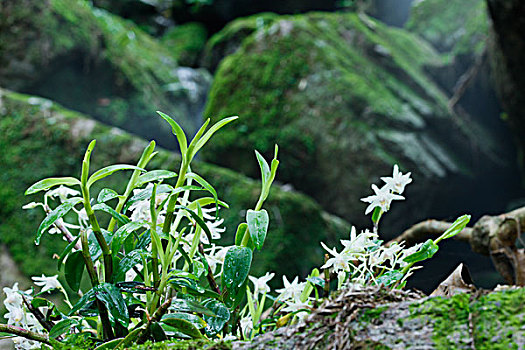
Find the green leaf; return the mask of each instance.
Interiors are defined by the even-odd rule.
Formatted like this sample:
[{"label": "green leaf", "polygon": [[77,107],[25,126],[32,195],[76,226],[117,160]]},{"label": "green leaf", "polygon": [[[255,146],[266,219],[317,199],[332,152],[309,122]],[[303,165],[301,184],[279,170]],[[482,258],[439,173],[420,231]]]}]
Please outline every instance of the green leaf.
[{"label": "green leaf", "polygon": [[195,146],[195,148],[189,156],[188,161],[191,161],[195,154],[204,146],[214,133],[227,124],[238,118],[237,116],[233,116],[231,117],[225,118],[219,121],[210,128],[197,142]]},{"label": "green leaf", "polygon": [[108,188],[105,188],[101,190],[98,195],[97,200],[98,203],[103,203],[113,199],[119,197],[118,193],[113,190]]},{"label": "green leaf", "polygon": [[140,187],[149,182],[157,181],[172,178],[177,176],[177,173],[171,171],[163,170],[153,170],[139,176],[136,183],[135,187]]},{"label": "green leaf", "polygon": [[[152,195],[153,188],[149,188],[142,190],[136,194],[131,197],[127,202],[123,209],[125,213],[133,204],[139,201],[150,199]],[[160,184],[162,185],[157,186],[156,195],[158,196],[159,194],[166,193],[171,193],[173,189],[173,187],[169,185],[165,184]]]},{"label": "green leaf", "polygon": [[119,344],[125,339],[123,338],[117,338],[103,343],[96,347],[94,350],[108,350],[117,349]]},{"label": "green leaf", "polygon": [[110,318],[110,321],[118,322],[124,327],[128,327],[129,321],[128,309],[119,289],[115,285],[108,283],[103,283],[93,288],[95,291],[95,297],[103,303],[108,310]]},{"label": "green leaf", "polygon": [[262,181],[264,187],[270,178],[271,173],[270,168],[268,164],[264,158],[259,152],[255,150],[256,157],[260,166]]},{"label": "green leaf", "polygon": [[35,244],[39,245],[42,234],[58,220],[68,213],[74,206],[82,201],[82,198],[73,198],[69,199],[50,212],[42,222],[38,228],[35,240]]},{"label": "green leaf", "polygon": [[469,222],[472,216],[468,215],[463,215],[455,220],[455,222],[435,241],[436,245],[441,240],[450,238],[460,233],[466,226]]},{"label": "green leaf", "polygon": [[386,286],[389,286],[402,279],[404,275],[401,271],[397,270],[391,270],[393,271],[388,271],[383,274],[383,275],[376,279],[376,281],[378,285],[382,284]]},{"label": "green leaf", "polygon": [[439,247],[435,244],[433,240],[429,239],[420,247],[418,251],[404,258],[403,260],[408,263],[414,263],[425,260],[430,258],[438,251]]},{"label": "green leaf", "polygon": [[62,263],[65,258],[72,250],[80,238],[80,234],[79,236],[76,236],[73,241],[68,244],[59,257],[57,264],[57,270],[60,270],[61,268]]},{"label": "green leaf", "polygon": [[184,319],[176,318],[166,318],[168,319],[163,319],[162,322],[170,326],[175,328],[182,333],[187,335],[191,337],[191,338],[198,339],[203,338],[203,336],[199,330],[190,322]]},{"label": "green leaf", "polygon": [[53,326],[49,332],[49,337],[51,338],[55,338],[55,339],[59,336],[70,331],[73,326],[78,324],[78,322],[79,321],[72,319],[67,318],[62,320]]},{"label": "green leaf", "polygon": [[145,252],[142,250],[133,250],[121,259],[118,265],[118,269],[117,269],[114,277],[116,281],[123,279],[125,276],[126,272],[138,264],[142,262],[142,256]]},{"label": "green leaf", "polygon": [[204,231],[208,238],[209,242],[212,242],[213,237],[209,228],[203,220],[198,214],[191,210],[187,207],[181,205],[177,205],[175,209],[182,209],[189,213],[190,215],[196,222]]},{"label": "green leaf", "polygon": [[240,246],[245,233],[248,228],[248,227],[247,223],[242,223],[238,225],[235,237],[235,245]]},{"label": "green leaf", "polygon": [[106,204],[104,203],[100,203],[93,205],[92,209],[95,211],[101,211],[105,212],[109,214],[117,221],[119,225],[124,225],[130,222],[130,220],[125,216],[121,214],[120,214],[115,210]]},{"label": "green leaf", "polygon": [[111,250],[113,255],[115,255],[119,252],[121,248],[123,243],[130,234],[148,224],[146,221],[132,221],[120,227],[113,235],[111,243]]},{"label": "green leaf", "polygon": [[212,194],[216,204],[216,208],[218,209],[218,198],[216,190],[204,179],[196,173],[191,172],[186,174],[187,178],[195,180],[198,183],[205,189]]},{"label": "green leaf", "polygon": [[[87,229],[89,230],[87,235],[89,251],[93,261],[94,261],[100,257],[102,253],[102,251],[94,233],[92,229]],[[102,229],[101,230],[104,238],[108,244],[111,242],[112,235],[109,231]]]},{"label": "green leaf", "polygon": [[85,262],[83,256],[82,251],[77,251],[70,254],[69,255],[66,261],[65,268],[64,267],[65,278],[67,282],[70,287],[74,292],[78,292],[80,285],[81,280],[83,275]]},{"label": "green leaf", "polygon": [[68,314],[70,316],[74,314],[74,313],[78,311],[86,305],[91,302],[95,299],[95,288],[91,289],[83,295],[73,307]]},{"label": "green leaf", "polygon": [[377,223],[382,213],[382,211],[381,207],[377,206],[379,207],[375,207],[372,214],[372,218],[371,218],[373,223]]},{"label": "green leaf", "polygon": [[203,317],[207,324],[205,331],[208,336],[212,336],[220,332],[223,328],[225,324],[229,321],[230,317],[230,312],[228,308],[221,302],[215,299],[211,299],[203,303],[206,307],[215,313],[215,316],[204,315]]},{"label": "green leaf", "polygon": [[242,286],[247,277],[250,270],[252,258],[252,250],[246,247],[235,246],[228,248],[224,261],[223,269],[221,277],[222,285],[226,287],[227,289],[236,290]]},{"label": "green leaf", "polygon": [[197,143],[206,129],[210,122],[210,118],[208,118],[203,124],[197,132],[190,143],[190,144],[188,147],[188,153],[189,155],[193,154],[195,148]]},{"label": "green leaf", "polygon": [[100,180],[112,174],[117,171],[124,170],[133,170],[146,171],[143,169],[133,165],[123,164],[116,164],[118,165],[113,165],[105,167],[97,171],[90,176],[87,182],[87,186],[88,188],[94,184],[95,182]]},{"label": "green leaf", "polygon": [[198,329],[202,329],[206,326],[206,322],[200,317],[194,314],[177,312],[178,313],[173,313],[167,314],[162,317],[162,322],[168,324],[170,323],[165,321],[171,319],[182,319],[187,321],[191,323]]},{"label": "green leaf", "polygon": [[256,248],[260,250],[264,243],[267,233],[269,222],[269,218],[268,214],[266,210],[263,209],[259,211],[248,210],[246,215],[246,219],[250,235],[250,236],[256,247]]},{"label": "green leaf", "polygon": [[187,152],[187,139],[183,130],[172,118],[165,114],[159,111],[157,111],[158,114],[171,125],[172,129],[172,132],[176,137],[178,141],[181,153],[182,156],[185,157]]},{"label": "green leaf", "polygon": [[41,180],[37,182],[31,186],[26,190],[25,195],[33,194],[43,190],[46,190],[50,188],[58,185],[71,186],[81,185],[81,183],[78,179],[71,177],[61,177],[59,178],[49,178]]},{"label": "green leaf", "polygon": [[174,299],[170,305],[169,309],[176,312],[192,312],[201,314],[212,317],[216,316],[215,312],[207,307],[193,300],[183,299]]},{"label": "green leaf", "polygon": [[316,285],[322,287],[323,289],[325,285],[325,281],[323,278],[316,276],[312,276],[314,277],[308,277],[305,279],[313,285]]}]

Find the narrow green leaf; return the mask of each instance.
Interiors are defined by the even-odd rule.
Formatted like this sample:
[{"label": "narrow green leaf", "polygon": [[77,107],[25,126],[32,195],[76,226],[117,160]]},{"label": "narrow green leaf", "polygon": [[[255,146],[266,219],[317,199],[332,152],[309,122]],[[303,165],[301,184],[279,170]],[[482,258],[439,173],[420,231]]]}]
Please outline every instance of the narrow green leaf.
[{"label": "narrow green leaf", "polygon": [[123,243],[130,234],[148,224],[146,221],[132,221],[120,227],[113,235],[111,243],[111,249],[113,255],[117,254],[121,248]]},{"label": "narrow green leaf", "polygon": [[203,220],[198,214],[186,207],[181,205],[177,205],[175,209],[182,209],[189,213],[190,215],[195,221],[204,231],[210,243],[213,239],[212,234],[209,228]]},{"label": "narrow green leaf", "polygon": [[[199,206],[203,207],[210,204],[215,203],[215,199],[211,197],[204,197],[196,199],[187,206],[190,210],[196,210],[198,205]],[[218,200],[218,204],[222,207],[226,208],[230,208],[228,204],[220,200]]]},{"label": "narrow green leaf", "polygon": [[59,185],[70,186],[80,186],[81,182],[77,179],[72,177],[61,177],[59,178],[49,178],[41,180],[37,182],[31,186],[26,190],[25,195],[33,194],[43,190],[47,190],[52,187]]},{"label": "narrow green leaf", "polygon": [[76,312],[78,311],[86,305],[91,302],[95,299],[95,288],[92,288],[82,296],[69,312],[68,315],[72,315]]},{"label": "narrow green leaf", "polygon": [[403,260],[408,263],[414,263],[425,260],[430,258],[438,251],[439,247],[435,244],[433,240],[429,239],[420,247],[418,251],[404,258]]},{"label": "narrow green leaf", "polygon": [[262,180],[263,186],[265,186],[270,178],[271,172],[270,168],[268,164],[264,158],[259,152],[255,150],[256,157],[258,161],[260,167]]},{"label": "narrow green leaf", "polygon": [[441,240],[450,238],[460,233],[466,226],[469,222],[472,216],[468,215],[463,215],[455,220],[455,222],[437,239],[435,243],[437,244]]},{"label": "narrow green leaf", "polygon": [[372,214],[372,218],[371,218],[373,223],[377,223],[381,215],[381,211],[382,211],[381,207],[377,206],[379,207],[375,207]]},{"label": "narrow green leaf", "polygon": [[248,228],[248,227],[247,223],[242,223],[238,225],[235,237],[235,245],[240,246],[245,233]]},{"label": "narrow green leaf", "polygon": [[210,118],[208,118],[195,135],[190,144],[188,147],[188,154],[192,154],[195,148],[197,143],[206,129],[210,122]]},{"label": "narrow green leaf", "polygon": [[145,252],[142,250],[137,250],[132,251],[122,258],[118,265],[115,275],[115,281],[118,281],[124,278],[126,273],[132,268],[138,264],[142,262],[142,256]]},{"label": "narrow green leaf", "polygon": [[231,117],[225,118],[219,121],[210,128],[198,141],[195,146],[195,148],[192,153],[189,157],[188,161],[191,161],[192,159],[195,155],[207,142],[212,136],[214,133],[227,124],[233,121],[238,118],[237,116],[233,116]]},{"label": "narrow green leaf", "polygon": [[90,160],[91,154],[95,146],[96,142],[96,140],[92,140],[88,146],[86,150],[82,164],[81,181],[82,186],[87,184],[89,172]]},{"label": "narrow green leaf", "polygon": [[268,214],[266,210],[263,209],[258,211],[248,210],[246,215],[246,219],[250,236],[256,247],[256,248],[260,250],[264,243],[266,237],[269,224],[269,218]]},{"label": "narrow green leaf", "polygon": [[70,287],[74,292],[78,292],[80,285],[81,280],[83,275],[85,262],[81,251],[77,251],[70,254],[69,255],[66,261],[65,268],[64,267],[65,278],[67,282]]},{"label": "narrow green leaf", "polygon": [[115,285],[108,283],[103,283],[93,288],[95,291],[95,295],[97,299],[101,301],[105,305],[108,310],[110,318],[110,321],[119,322],[123,327],[128,327],[129,321],[128,309],[119,289]]},{"label": "narrow green leaf", "polygon": [[117,221],[119,225],[124,225],[130,222],[130,220],[124,215],[120,214],[115,210],[106,204],[104,203],[99,203],[94,205],[93,205],[92,209],[95,211],[102,211],[107,213],[111,215]]},{"label": "narrow green leaf", "polygon": [[149,182],[157,181],[176,177],[177,173],[171,171],[163,170],[154,170],[145,173],[138,177],[135,187],[140,187]]},{"label": "narrow green leaf", "polygon": [[187,178],[195,180],[198,183],[209,192],[211,193],[215,201],[216,207],[218,211],[218,198],[216,190],[207,181],[197,174],[192,172],[186,174]]},{"label": "narrow green leaf", "polygon": [[[92,229],[88,229],[87,240],[88,238],[89,251],[93,261],[94,261],[100,257],[102,253],[102,251],[94,233]],[[112,237],[111,233],[107,230],[101,229],[104,238],[109,245],[111,243]]]},{"label": "narrow green leaf", "polygon": [[159,111],[157,111],[158,114],[171,125],[173,134],[175,135],[178,141],[181,153],[184,158],[187,152],[187,139],[183,130],[172,118],[165,114]]},{"label": "narrow green leaf", "polygon": [[133,165],[123,164],[116,164],[118,165],[113,165],[105,167],[97,171],[90,176],[87,182],[87,186],[88,188],[94,184],[95,182],[100,180],[112,174],[117,171],[126,170],[133,170],[146,171],[143,169]]},{"label": "narrow green leaf", "polygon": [[99,193],[97,199],[97,203],[104,203],[115,198],[117,198],[119,197],[118,193],[113,190],[108,188],[103,188]]},{"label": "narrow green leaf", "polygon": [[42,234],[58,220],[68,213],[74,206],[82,201],[82,198],[77,197],[69,199],[57,207],[47,215],[45,219],[41,223],[37,231],[35,242],[36,245],[39,245]]},{"label": "narrow green leaf", "polygon": [[[142,190],[136,194],[131,197],[126,203],[123,209],[123,212],[127,211],[134,203],[151,198],[153,188],[147,188],[143,190]],[[169,185],[165,184],[160,184],[162,185],[157,186],[156,195],[158,196],[159,194],[166,193],[170,193],[173,191],[173,187]]]},{"label": "narrow green leaf", "polygon": [[325,280],[323,278],[316,276],[314,277],[307,277],[306,280],[314,285],[320,286],[320,287],[324,288],[325,284]]},{"label": "narrow green leaf", "polygon": [[105,342],[94,348],[94,350],[108,350],[117,349],[117,345],[121,343],[124,339],[125,338],[118,338]]},{"label": "narrow green leaf", "polygon": [[78,321],[73,319],[72,319],[67,318],[62,320],[53,326],[49,332],[49,337],[55,339],[59,336],[63,334],[67,333],[71,330],[73,326],[78,324]]},{"label": "narrow green leaf", "polygon": [[80,238],[80,235],[79,235],[75,237],[75,239],[71,242],[69,243],[60,255],[57,264],[57,270],[60,270],[61,268],[62,263],[65,258],[72,250]]},{"label": "narrow green leaf", "polygon": [[222,285],[229,289],[235,288],[240,288],[246,279],[250,270],[252,258],[252,252],[249,248],[245,247],[233,246],[228,249],[224,260],[223,271],[221,277]]}]

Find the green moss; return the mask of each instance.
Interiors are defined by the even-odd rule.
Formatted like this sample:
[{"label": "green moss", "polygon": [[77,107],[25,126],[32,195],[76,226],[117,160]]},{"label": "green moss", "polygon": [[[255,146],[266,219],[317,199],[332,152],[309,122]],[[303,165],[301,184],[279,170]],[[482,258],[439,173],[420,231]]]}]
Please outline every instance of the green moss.
[{"label": "green moss", "polygon": [[[92,170],[115,163],[135,164],[147,142],[116,129],[112,129],[90,120],[79,114],[65,109],[49,101],[7,91],[0,89],[0,148],[0,162],[3,170],[0,174],[0,180],[4,184],[0,188],[0,242],[8,246],[16,262],[20,264],[22,271],[29,275],[54,272],[54,266],[51,259],[53,253],[60,253],[64,243],[59,237],[45,235],[40,248],[33,245],[34,234],[44,215],[38,210],[24,211],[21,206],[31,201],[38,201],[42,196],[24,197],[23,193],[31,184],[45,177],[68,176],[79,176],[81,160],[86,146],[91,139],[97,139],[97,146],[92,157]],[[259,275],[269,270],[287,274],[308,273],[309,269],[322,263],[322,250],[318,241],[328,239],[332,241],[347,230],[347,224],[324,213],[319,206],[309,198],[295,192],[286,192],[275,186],[265,206],[269,213],[271,225],[264,249],[255,254],[253,274]],[[260,183],[232,171],[203,163],[196,163],[192,169],[208,180],[217,190],[221,198],[230,204],[230,210],[221,210],[227,229],[223,243],[231,246],[236,225],[244,219],[244,210],[254,207],[260,191]],[[178,169],[179,159],[175,154],[161,150],[150,164],[151,168]],[[92,192],[95,197],[101,186],[124,190],[128,174],[117,174],[107,178]],[[308,223],[303,222],[305,217],[309,218]],[[250,161],[256,162],[255,157]]]},{"label": "green moss", "polygon": [[199,57],[206,44],[207,36],[207,30],[201,23],[193,22],[170,28],[163,36],[161,40],[162,45],[168,49],[181,65],[186,66],[192,66],[196,65]]},{"label": "green moss", "polygon": [[[280,16],[259,27],[243,40],[239,49],[221,62],[211,89],[205,115],[214,117],[238,114],[240,118],[235,126],[217,136],[213,145],[202,153],[205,160],[236,169],[252,177],[257,174],[257,166],[249,161],[253,147],[269,156],[277,142],[283,151],[280,178],[315,198],[329,211],[347,217],[362,211],[362,206],[354,198],[365,196],[369,184],[378,174],[387,172],[394,162],[427,178],[443,177],[449,171],[464,170],[463,164],[468,164],[469,152],[462,152],[465,138],[478,142],[468,127],[448,114],[446,97],[425,73],[424,66],[440,62],[440,56],[427,44],[418,37],[400,29],[390,28],[368,17],[351,13],[311,13],[306,15]],[[358,224],[366,224],[358,218],[353,218]],[[338,167],[332,166],[336,156]],[[218,33],[219,38],[229,33]],[[452,136],[450,129],[458,131]],[[439,140],[441,134],[447,141]]]},{"label": "green moss", "polygon": [[481,53],[484,49],[486,45],[486,39],[488,32],[488,19],[486,6],[486,2],[482,0],[455,0],[451,1],[435,0],[427,0],[419,2],[412,7],[410,18],[406,25],[407,29],[419,35],[433,44],[434,46],[442,51],[450,52],[452,56],[464,54]]},{"label": "green moss", "polygon": [[154,343],[148,342],[144,344],[140,345],[136,345],[128,349],[131,350],[165,350],[169,349],[178,350],[198,350],[202,349],[213,350],[228,350],[232,349],[231,343],[227,342],[216,342],[205,340],[187,340],[183,341],[167,341],[160,343]]}]

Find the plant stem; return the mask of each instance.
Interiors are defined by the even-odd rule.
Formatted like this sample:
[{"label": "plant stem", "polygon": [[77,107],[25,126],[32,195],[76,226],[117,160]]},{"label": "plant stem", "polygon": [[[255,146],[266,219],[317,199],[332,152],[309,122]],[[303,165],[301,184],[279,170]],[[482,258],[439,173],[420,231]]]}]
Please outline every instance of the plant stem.
[{"label": "plant stem", "polygon": [[137,343],[140,344],[144,343],[147,339],[148,334],[149,330],[150,327],[153,322],[158,322],[167,311],[172,302],[172,298],[170,297],[157,309],[153,315],[148,321],[145,328],[141,331],[140,335],[138,336]]},{"label": "plant stem", "polygon": [[54,325],[51,321],[47,321],[41,311],[37,308],[33,307],[33,306],[27,299],[23,294],[22,297],[24,303],[27,308],[35,317],[38,321],[43,327],[45,329],[49,332],[52,328]]},{"label": "plant stem", "polygon": [[47,335],[41,334],[31,331],[12,325],[0,324],[0,332],[4,332],[12,334],[43,343],[51,346],[60,344],[60,342],[54,340],[50,340]]},{"label": "plant stem", "polygon": [[[206,260],[206,265],[208,266],[207,279],[210,286],[210,287],[220,295],[221,293],[220,289],[217,284],[214,278],[213,273]],[[205,257],[204,247],[202,243],[201,243],[197,246],[199,247],[199,251],[202,255],[203,259],[207,259]]]},{"label": "plant stem", "polygon": [[86,211],[92,229],[98,243],[102,251],[104,264],[104,272],[105,282],[111,283],[112,278],[113,270],[111,253],[108,245],[101,231],[100,226],[93,210],[91,206],[90,201],[89,189],[84,185],[81,186],[84,202],[84,207]]}]

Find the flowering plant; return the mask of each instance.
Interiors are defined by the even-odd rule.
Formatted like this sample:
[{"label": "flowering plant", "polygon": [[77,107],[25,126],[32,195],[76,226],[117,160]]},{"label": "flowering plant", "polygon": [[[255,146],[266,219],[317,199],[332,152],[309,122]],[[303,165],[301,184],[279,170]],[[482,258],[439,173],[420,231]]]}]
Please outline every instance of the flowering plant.
[{"label": "flowering plant", "polygon": [[[121,348],[151,340],[206,338],[215,339],[251,339],[257,334],[302,319],[321,298],[346,283],[350,287],[359,288],[368,284],[382,284],[391,288],[402,288],[418,262],[430,257],[438,250],[437,243],[458,233],[468,222],[469,216],[460,217],[439,239],[406,249],[400,243],[385,247],[377,234],[380,217],[389,210],[392,200],[399,200],[406,185],[411,182],[410,173],[403,175],[395,165],[393,177],[382,178],[387,185],[380,189],[372,185],[375,195],[361,199],[369,204],[366,213],[372,212],[373,231],[365,230],[360,233],[352,226],[349,240],[341,240],[342,252],[320,243],[328,253],[320,270],[315,268],[302,283],[297,276],[291,282],[283,275],[283,286],[273,297],[268,282],[276,275],[269,272],[258,278],[249,275],[254,252],[262,248],[268,231],[269,217],[263,205],[268,196],[278,168],[277,145],[270,165],[257,151],[256,157],[261,170],[262,183],[260,196],[253,209],[247,210],[245,221],[238,226],[232,246],[221,246],[216,243],[224,231],[218,209],[227,207],[211,184],[191,170],[191,163],[197,153],[220,128],[233,121],[236,117],[225,118],[208,129],[209,120],[200,128],[189,144],[182,129],[171,117],[158,112],[172,127],[181,151],[181,164],[178,173],[165,170],[145,171],[146,166],[155,155],[153,141],[145,148],[137,165],[117,164],[90,173],[90,158],[95,145],[95,139],[88,146],[83,160],[80,178],[68,177],[43,179],[25,191],[28,196],[45,190],[42,202],[32,202],[23,208],[42,208],[47,214],[36,232],[35,244],[39,243],[45,233],[61,235],[68,243],[58,260],[58,269],[63,270],[69,293],[56,277],[32,277],[40,291],[19,291],[17,283],[11,288],[4,288],[7,325],[0,324],[0,331],[13,334],[17,349],[39,348],[41,343],[55,347],[71,344],[80,344],[94,348]],[[94,199],[90,191],[93,184],[116,172],[126,170],[133,171],[122,195],[109,188],[103,188]],[[63,294],[67,310],[55,305],[42,295],[56,290]],[[99,223],[100,212],[112,217],[105,228]],[[86,272],[91,285],[87,289],[81,282]],[[207,195],[197,196],[203,190]],[[79,299],[73,304],[70,299]]]}]

